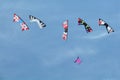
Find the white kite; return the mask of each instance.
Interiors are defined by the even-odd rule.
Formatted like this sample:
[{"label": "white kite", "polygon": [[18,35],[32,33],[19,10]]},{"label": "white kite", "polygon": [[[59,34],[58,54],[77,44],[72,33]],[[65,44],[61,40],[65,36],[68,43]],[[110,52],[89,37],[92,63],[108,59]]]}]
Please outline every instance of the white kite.
[{"label": "white kite", "polygon": [[29,15],[29,18],[31,22],[37,22],[37,23],[41,30],[43,27],[46,27],[46,24],[44,23],[39,19],[31,15]]}]

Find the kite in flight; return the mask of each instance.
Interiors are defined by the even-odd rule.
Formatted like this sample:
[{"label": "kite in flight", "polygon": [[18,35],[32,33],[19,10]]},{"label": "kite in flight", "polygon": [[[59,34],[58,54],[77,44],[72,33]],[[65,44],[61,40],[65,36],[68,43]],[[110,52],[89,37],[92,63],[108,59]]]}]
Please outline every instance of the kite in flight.
[{"label": "kite in flight", "polygon": [[81,60],[78,56],[77,59],[73,62],[76,63],[80,64],[81,62]]},{"label": "kite in flight", "polygon": [[21,28],[22,31],[27,30],[29,30],[29,27],[27,25],[18,15],[14,14],[13,21],[14,22],[18,22],[20,24]]},{"label": "kite in flight", "polygon": [[83,20],[80,18],[78,18],[78,25],[84,25],[85,29],[87,33],[90,32],[92,32],[93,31],[91,27]]},{"label": "kite in flight", "polygon": [[46,24],[44,23],[39,19],[31,15],[29,15],[29,18],[31,22],[37,22],[37,23],[41,30],[43,27],[46,27]]},{"label": "kite in flight", "polygon": [[115,31],[111,28],[113,27],[111,27],[103,20],[99,18],[99,26],[105,26],[108,33],[109,35],[110,32],[114,32]]},{"label": "kite in flight", "polygon": [[63,40],[67,40],[68,34],[68,20],[64,21],[62,25],[63,25],[64,31],[62,36]]}]

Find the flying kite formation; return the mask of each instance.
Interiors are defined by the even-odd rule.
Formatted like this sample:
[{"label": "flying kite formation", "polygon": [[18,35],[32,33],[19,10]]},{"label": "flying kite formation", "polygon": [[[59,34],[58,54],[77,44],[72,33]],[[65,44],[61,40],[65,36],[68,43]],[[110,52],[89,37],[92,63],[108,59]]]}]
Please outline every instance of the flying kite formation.
[{"label": "flying kite formation", "polygon": [[[22,18],[17,15],[15,14],[14,13],[13,22],[18,22],[20,24],[21,28],[22,31],[27,30],[29,30],[29,28],[25,22],[21,19]],[[31,15],[29,15],[29,18],[30,22],[36,22],[40,28],[40,29],[44,29],[42,28],[46,27],[46,24],[38,18]],[[67,40],[68,38],[68,20],[65,20],[62,24],[64,31],[62,36],[63,40]],[[94,31],[92,29],[83,19],[79,18],[78,19],[78,25],[83,25],[87,33],[90,32]],[[99,26],[105,26],[108,33],[113,32],[114,32],[114,30],[111,26],[107,25],[109,24],[107,23],[103,20],[99,18],[99,24],[98,22]]]}]

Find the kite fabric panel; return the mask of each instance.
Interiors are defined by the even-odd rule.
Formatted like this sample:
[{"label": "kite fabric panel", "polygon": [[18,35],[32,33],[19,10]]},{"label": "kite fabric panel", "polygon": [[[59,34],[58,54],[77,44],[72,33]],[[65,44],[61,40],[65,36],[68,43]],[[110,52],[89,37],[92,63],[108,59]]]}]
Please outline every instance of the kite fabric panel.
[{"label": "kite fabric panel", "polygon": [[29,30],[29,28],[25,22],[21,19],[22,18],[17,15],[15,14],[14,13],[13,22],[18,22],[20,24],[21,28],[22,31],[27,30]]},{"label": "kite fabric panel", "polygon": [[99,18],[99,22],[98,20],[99,26],[105,26],[108,33],[109,35],[110,32],[114,32],[113,28],[112,27],[107,24],[109,23],[107,23],[103,20]]},{"label": "kite fabric panel", "polygon": [[84,25],[85,29],[87,33],[90,32],[92,32],[93,31],[91,27],[83,20],[80,18],[78,18],[78,25]]},{"label": "kite fabric panel", "polygon": [[41,29],[44,27],[46,27],[46,25],[47,24],[43,23],[44,22],[39,19],[31,15],[29,15],[29,18],[31,22],[36,22],[40,28]]},{"label": "kite fabric panel", "polygon": [[64,21],[62,25],[64,29],[63,35],[62,36],[63,40],[67,40],[68,36],[68,20]]},{"label": "kite fabric panel", "polygon": [[74,63],[76,63],[80,64],[81,62],[81,60],[78,56],[77,59],[75,59]]}]

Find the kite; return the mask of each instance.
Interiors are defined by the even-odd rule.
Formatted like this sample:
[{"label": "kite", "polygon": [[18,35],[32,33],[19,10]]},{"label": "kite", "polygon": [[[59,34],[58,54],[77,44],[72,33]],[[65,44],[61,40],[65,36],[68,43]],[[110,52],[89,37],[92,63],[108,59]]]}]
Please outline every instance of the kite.
[{"label": "kite", "polygon": [[78,56],[77,59],[73,62],[76,63],[80,64],[81,62],[81,60]]},{"label": "kite", "polygon": [[37,22],[37,23],[41,30],[43,27],[46,27],[46,24],[44,23],[39,19],[31,15],[29,15],[29,18],[31,22]]},{"label": "kite", "polygon": [[68,20],[64,21],[62,25],[63,25],[64,31],[62,36],[63,40],[67,40],[68,34]]},{"label": "kite", "polygon": [[18,15],[14,14],[13,21],[14,22],[18,22],[20,24],[21,28],[22,31],[27,30],[29,30],[29,27],[27,25]]},{"label": "kite", "polygon": [[87,33],[90,32],[92,32],[93,31],[91,27],[83,20],[79,18],[78,19],[78,25],[84,25],[85,29]]},{"label": "kite", "polygon": [[111,26],[110,26],[103,20],[99,18],[99,26],[105,26],[108,33],[109,35],[110,32],[114,32],[114,31]]}]

